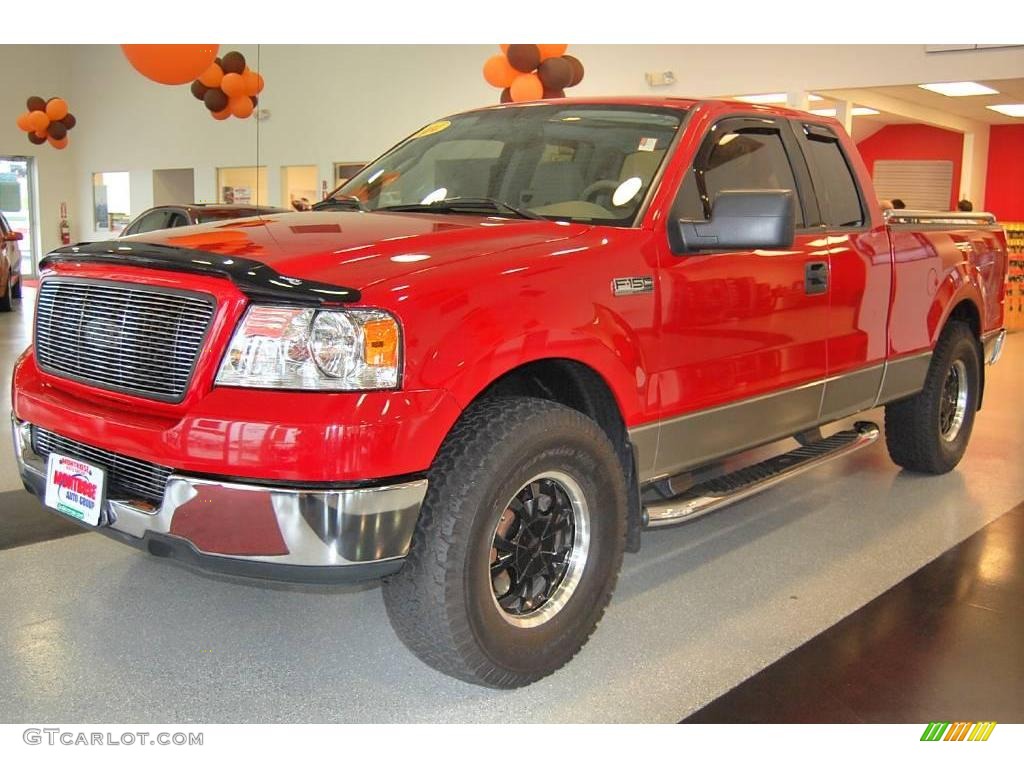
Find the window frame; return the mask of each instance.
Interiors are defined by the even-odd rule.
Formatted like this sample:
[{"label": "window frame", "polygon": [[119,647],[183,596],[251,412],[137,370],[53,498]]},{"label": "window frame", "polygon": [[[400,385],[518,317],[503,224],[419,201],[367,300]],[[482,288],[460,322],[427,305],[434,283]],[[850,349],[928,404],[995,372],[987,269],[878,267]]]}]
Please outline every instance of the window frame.
[{"label": "window frame", "polygon": [[[811,184],[814,187],[822,225],[830,232],[838,232],[847,233],[868,231],[871,227],[871,214],[866,202],[859,178],[844,146],[841,136],[830,126],[804,119],[794,119],[789,121],[792,132],[800,151],[809,170]],[[845,226],[827,223],[832,217],[831,202],[828,193],[824,175],[813,159],[809,143],[814,140],[808,137],[812,133],[822,137],[826,141],[835,143],[846,166],[854,186],[861,213],[861,224]],[[822,189],[822,196],[818,195],[818,188]]]},{"label": "window frame", "polygon": [[[688,178],[698,165],[707,162],[719,136],[724,132],[746,129],[766,129],[778,134],[794,180],[796,198],[803,215],[803,224],[794,230],[795,234],[813,234],[822,231],[824,226],[806,158],[788,119],[778,117],[745,113],[734,113],[719,118],[707,128],[699,146],[678,187],[670,209],[669,226],[675,226],[684,188]],[[706,214],[710,218],[710,205],[714,202],[706,200],[706,192],[698,175],[697,182]]]}]

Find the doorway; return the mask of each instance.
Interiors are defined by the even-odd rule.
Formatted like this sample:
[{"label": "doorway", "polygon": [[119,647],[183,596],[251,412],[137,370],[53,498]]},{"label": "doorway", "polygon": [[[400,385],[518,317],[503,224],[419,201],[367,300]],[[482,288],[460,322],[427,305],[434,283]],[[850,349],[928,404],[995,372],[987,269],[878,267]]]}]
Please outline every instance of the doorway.
[{"label": "doorway", "polygon": [[36,219],[35,184],[35,169],[34,158],[19,156],[0,156],[0,208],[12,229],[22,234],[22,239],[18,244],[21,256],[21,274],[23,278],[35,278],[38,253],[38,231]]},{"label": "doorway", "polygon": [[192,205],[195,201],[194,176],[194,169],[189,168],[181,169],[157,169],[153,171],[153,206],[178,205]]},{"label": "doorway", "polygon": [[319,199],[318,190],[319,183],[318,176],[318,167],[314,165],[296,165],[292,166],[281,166],[281,207],[290,210],[308,210]]}]

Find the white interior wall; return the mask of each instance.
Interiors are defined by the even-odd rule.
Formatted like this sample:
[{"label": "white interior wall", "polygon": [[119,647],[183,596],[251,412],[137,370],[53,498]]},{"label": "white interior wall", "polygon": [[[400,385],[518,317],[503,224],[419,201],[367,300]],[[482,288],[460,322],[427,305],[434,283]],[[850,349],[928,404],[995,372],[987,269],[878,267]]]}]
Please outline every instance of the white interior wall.
[{"label": "white interior wall", "polygon": [[69,146],[63,150],[57,150],[47,144],[37,146],[29,143],[24,132],[16,124],[16,117],[25,111],[26,98],[35,95],[44,98],[59,96],[68,99],[70,110],[77,116],[79,105],[70,93],[71,62],[74,52],[71,47],[51,46],[0,45],[0,104],[4,105],[0,119],[0,155],[32,156],[36,160],[37,225],[41,240],[41,254],[59,246],[59,205],[66,200],[71,208],[76,195],[75,160],[78,151],[77,144],[81,133],[77,128],[70,132]]},{"label": "white interior wall", "polygon": [[[72,134],[72,150],[61,154],[45,147],[48,167],[59,162],[73,181],[73,239],[95,239],[90,216],[92,171],[128,170],[132,176],[132,213],[137,213],[153,204],[153,168],[195,167],[195,198],[216,201],[216,168],[259,164],[268,167],[268,201],[281,200],[281,166],[316,164],[320,178],[332,185],[334,161],[370,160],[388,146],[439,115],[497,101],[498,92],[484,82],[480,70],[485,59],[497,51],[496,45],[322,46],[267,45],[258,46],[224,44],[221,50],[240,49],[267,80],[259,106],[271,111],[270,119],[258,124],[252,119],[215,122],[185,86],[171,87],[154,84],[134,72],[115,45],[38,48],[60,91],[63,84],[80,124]],[[852,46],[573,45],[569,51],[581,59],[588,74],[572,95],[658,94],[704,96],[774,91],[795,92],[960,79],[997,79],[1024,75],[1024,49],[996,49],[927,55],[922,45]],[[674,71],[676,84],[663,89],[647,86],[645,71]],[[44,206],[59,198],[62,179],[40,178]],[[24,76],[43,77],[35,67],[21,67]],[[9,134],[13,118],[0,127],[0,138]],[[0,63],[12,58],[6,46],[1,46]],[[36,150],[19,134],[19,147]],[[10,79],[4,73],[3,93],[10,91]]]}]

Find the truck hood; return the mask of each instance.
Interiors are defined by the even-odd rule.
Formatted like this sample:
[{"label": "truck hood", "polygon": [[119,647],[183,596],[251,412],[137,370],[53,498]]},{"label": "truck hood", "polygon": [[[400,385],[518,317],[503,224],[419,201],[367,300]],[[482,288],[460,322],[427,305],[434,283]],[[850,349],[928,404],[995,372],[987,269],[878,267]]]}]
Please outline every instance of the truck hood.
[{"label": "truck hood", "polygon": [[589,230],[585,225],[558,222],[508,219],[496,217],[410,213],[330,212],[285,213],[160,231],[122,238],[116,244],[122,253],[136,243],[183,249],[183,260],[190,259],[195,251],[260,262],[284,277],[348,287],[360,291],[376,283],[421,270],[441,267],[456,262],[516,248],[560,243]]}]

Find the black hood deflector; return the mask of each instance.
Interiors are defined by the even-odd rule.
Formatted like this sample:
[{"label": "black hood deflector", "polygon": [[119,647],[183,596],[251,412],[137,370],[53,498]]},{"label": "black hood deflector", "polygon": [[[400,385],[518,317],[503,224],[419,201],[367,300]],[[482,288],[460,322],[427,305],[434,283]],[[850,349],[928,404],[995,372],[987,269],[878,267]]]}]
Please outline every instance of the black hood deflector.
[{"label": "black hood deflector", "polygon": [[256,260],[234,256],[227,256],[192,249],[131,241],[107,241],[66,246],[51,252],[40,263],[41,269],[56,263],[83,263],[136,266],[145,268],[228,277],[249,299],[315,306],[325,304],[358,302],[362,296],[357,289],[283,276],[267,265]]}]

